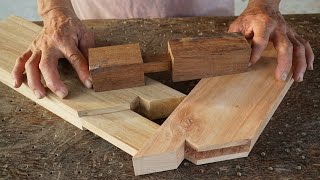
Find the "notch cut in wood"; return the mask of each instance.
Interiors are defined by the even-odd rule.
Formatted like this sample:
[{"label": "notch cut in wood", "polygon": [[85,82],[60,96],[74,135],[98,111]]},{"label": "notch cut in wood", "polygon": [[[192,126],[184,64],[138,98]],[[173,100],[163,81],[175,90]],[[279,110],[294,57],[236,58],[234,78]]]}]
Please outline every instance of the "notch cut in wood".
[{"label": "notch cut in wood", "polygon": [[197,79],[216,76],[240,73],[244,72],[248,70],[247,65],[250,57],[251,49],[247,41],[242,35],[231,33],[223,33],[211,38],[187,38],[172,40],[168,42],[168,54],[149,57],[146,59],[155,58],[152,60],[144,60],[149,62],[143,63],[139,44],[130,44],[95,48],[89,49],[89,65],[95,91],[101,91],[140,86],[144,85],[144,74],[165,71],[172,71],[172,79],[174,82]]}]

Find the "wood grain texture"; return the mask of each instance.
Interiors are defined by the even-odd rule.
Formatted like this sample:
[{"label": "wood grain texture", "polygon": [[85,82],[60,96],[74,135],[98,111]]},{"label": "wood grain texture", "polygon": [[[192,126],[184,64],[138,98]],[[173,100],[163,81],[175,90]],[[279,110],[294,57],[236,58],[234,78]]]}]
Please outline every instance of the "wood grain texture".
[{"label": "wood grain texture", "polygon": [[89,68],[92,79],[94,91],[98,92],[126,88],[141,86],[145,85],[144,76],[141,53],[139,44],[127,44],[123,45],[94,48],[89,48]]},{"label": "wood grain texture", "polygon": [[172,61],[172,78],[174,82],[180,81],[198,79],[209,77],[239,73],[244,72],[248,70],[247,65],[250,58],[251,49],[246,39],[242,35],[231,33],[221,33],[209,38],[185,38],[169,41],[168,46]]},{"label": "wood grain texture", "polygon": [[94,116],[90,116],[82,117],[84,127],[99,136],[116,146],[122,150],[133,156],[154,133],[159,126],[155,123],[132,111],[128,110],[115,113],[106,114]]},{"label": "wood grain texture", "polygon": [[[226,156],[222,153],[227,159],[246,156],[250,150],[293,82],[291,76],[284,82],[277,81],[274,77],[274,71],[276,67],[275,52],[272,46],[269,46],[261,60],[253,68],[250,72],[235,75],[231,75],[202,79],[191,92],[162,125],[155,134],[133,158],[135,174],[138,175],[168,170],[178,167],[181,162],[185,157],[185,145],[198,152],[217,150],[223,151],[227,148],[231,148],[235,147],[236,155],[232,156],[232,152]],[[199,161],[198,164],[223,160],[219,155],[215,158],[206,158],[203,162]],[[240,146],[245,146],[247,151],[242,153],[236,149]]]}]

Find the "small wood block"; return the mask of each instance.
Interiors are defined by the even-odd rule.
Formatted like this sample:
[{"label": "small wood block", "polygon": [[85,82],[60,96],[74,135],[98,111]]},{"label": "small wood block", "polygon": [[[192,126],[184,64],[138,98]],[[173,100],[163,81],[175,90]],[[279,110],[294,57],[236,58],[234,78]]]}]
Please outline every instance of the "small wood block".
[{"label": "small wood block", "polygon": [[97,48],[93,48],[89,49],[89,67],[92,79],[93,85],[94,90],[98,92],[103,91],[111,90],[141,86],[145,85],[144,76],[143,66],[143,62],[141,54],[140,47],[138,43],[134,44],[130,44],[114,46],[110,46]]},{"label": "small wood block", "polygon": [[174,82],[181,81],[205,78],[208,77],[218,76],[232,74],[244,72],[248,70],[248,64],[250,57],[251,49],[246,39],[242,35],[234,33],[221,33],[212,38],[185,38],[169,41],[168,48],[172,62],[172,78]]}]

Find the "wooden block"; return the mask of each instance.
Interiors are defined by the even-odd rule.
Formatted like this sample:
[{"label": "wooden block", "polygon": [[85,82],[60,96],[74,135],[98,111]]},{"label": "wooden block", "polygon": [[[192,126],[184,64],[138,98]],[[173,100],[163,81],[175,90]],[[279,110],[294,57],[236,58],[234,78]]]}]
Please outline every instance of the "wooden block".
[{"label": "wooden block", "polygon": [[250,57],[251,49],[246,39],[242,35],[229,33],[224,33],[211,38],[186,38],[169,41],[168,46],[172,61],[172,78],[174,82],[187,80],[198,79],[223,75],[239,73],[247,71]]},{"label": "wooden block", "polygon": [[[192,91],[161,126],[157,131],[152,138],[147,141],[144,146],[133,158],[133,163],[136,175],[144,174],[168,170],[177,168],[183,159],[187,158],[200,164],[214,161],[246,156],[251,149],[293,82],[291,76],[284,82],[277,81],[274,77],[274,73],[277,64],[276,59],[276,53],[272,47],[267,47],[269,48],[258,63],[253,67],[252,71],[240,74],[222,76],[211,78],[202,79]],[[186,155],[185,150],[186,146],[191,148],[197,152],[209,152],[213,150],[220,150],[241,147],[246,147],[248,151],[239,152],[233,157],[222,155],[221,157],[207,158],[202,162],[196,158],[202,155],[194,156]]]},{"label": "wooden block", "polygon": [[102,91],[111,90],[141,86],[145,85],[144,78],[143,66],[143,62],[142,58],[139,44],[125,44],[127,45],[110,46],[98,48],[93,48],[89,49],[89,67],[93,83],[93,87],[97,92]]}]

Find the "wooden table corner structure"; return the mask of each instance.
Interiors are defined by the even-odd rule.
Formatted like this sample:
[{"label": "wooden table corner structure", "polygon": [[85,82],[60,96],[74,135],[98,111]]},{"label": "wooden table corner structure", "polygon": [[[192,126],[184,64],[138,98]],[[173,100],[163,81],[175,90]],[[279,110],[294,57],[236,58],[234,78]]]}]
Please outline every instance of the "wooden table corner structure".
[{"label": "wooden table corner structure", "polygon": [[[274,72],[276,65],[276,53],[271,44],[264,53],[262,59],[250,71],[243,73],[202,79],[187,97],[181,93],[151,79],[146,78],[146,86],[102,92],[98,93],[83,87],[77,78],[61,73],[62,78],[69,88],[71,93],[67,99],[60,99],[50,92],[44,99],[39,100],[35,98],[32,92],[25,83],[20,88],[15,90],[79,128],[89,130],[133,156],[133,163],[135,174],[140,175],[169,170],[177,168],[184,158],[198,165],[248,156],[252,148],[278,106],[293,82],[291,75],[284,83],[274,79]],[[0,23],[0,81],[13,89],[10,73],[17,57],[25,50],[40,31],[41,27],[16,16],[12,16]],[[167,117],[166,121],[160,126],[150,120]]]}]

